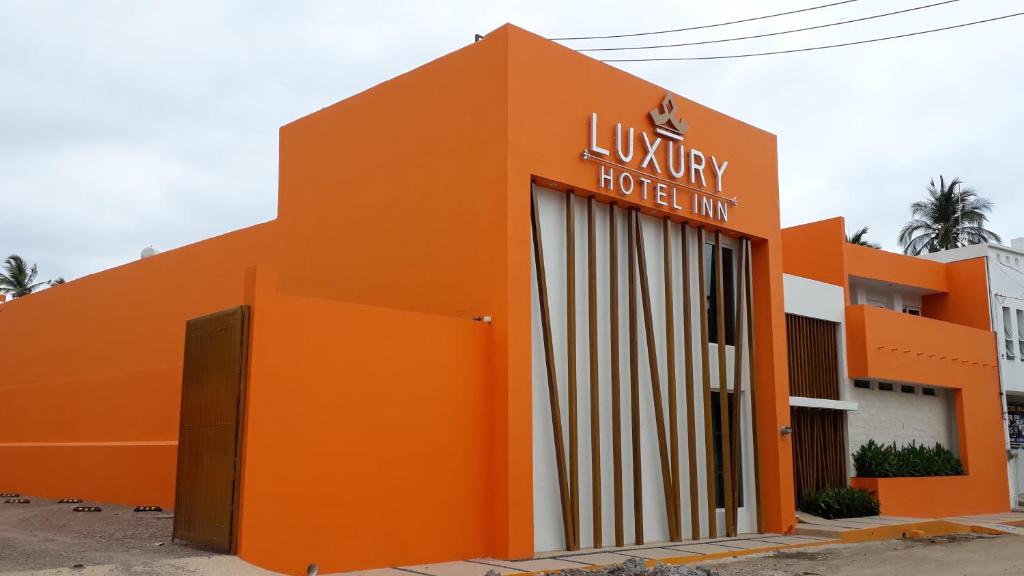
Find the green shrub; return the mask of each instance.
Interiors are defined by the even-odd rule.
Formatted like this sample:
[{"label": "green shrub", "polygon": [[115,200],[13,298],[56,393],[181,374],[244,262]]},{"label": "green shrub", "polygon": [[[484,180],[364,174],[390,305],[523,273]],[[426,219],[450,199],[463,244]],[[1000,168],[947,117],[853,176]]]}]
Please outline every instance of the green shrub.
[{"label": "green shrub", "polygon": [[867,491],[859,488],[847,487],[838,488],[831,487],[805,493],[801,498],[799,504],[799,510],[826,519],[837,519],[879,515],[880,507],[878,500]]},{"label": "green shrub", "polygon": [[854,455],[854,464],[857,476],[879,478],[962,475],[964,472],[962,464],[950,450],[937,443],[932,447],[918,445],[914,442],[898,448],[895,442],[889,445],[880,445],[873,440],[869,440]]}]

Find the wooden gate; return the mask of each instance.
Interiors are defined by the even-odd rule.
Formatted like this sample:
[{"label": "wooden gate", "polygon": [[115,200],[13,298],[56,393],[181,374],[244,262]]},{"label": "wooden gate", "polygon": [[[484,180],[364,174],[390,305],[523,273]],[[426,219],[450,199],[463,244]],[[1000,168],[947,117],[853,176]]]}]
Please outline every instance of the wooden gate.
[{"label": "wooden gate", "polygon": [[845,442],[843,431],[843,412],[838,410],[792,407],[791,413],[794,467],[794,481],[795,495],[798,500],[806,493],[827,487],[842,487],[847,485]]},{"label": "wooden gate", "polygon": [[[795,489],[798,501],[805,493],[827,487],[839,487],[847,485],[847,479],[843,412],[838,410],[794,407],[791,411]],[[791,314],[787,314],[788,364],[791,396],[835,400],[840,400],[840,350],[838,345],[839,323]]]},{"label": "wooden gate", "polygon": [[240,470],[240,442],[246,375],[249,309],[246,305],[189,320],[186,325],[173,537],[186,540],[226,552],[234,552]]}]

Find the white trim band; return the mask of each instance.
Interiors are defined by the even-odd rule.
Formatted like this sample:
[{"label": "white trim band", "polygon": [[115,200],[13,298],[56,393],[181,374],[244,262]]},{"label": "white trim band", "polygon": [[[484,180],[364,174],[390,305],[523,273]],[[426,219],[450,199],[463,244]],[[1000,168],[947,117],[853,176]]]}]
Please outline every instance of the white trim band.
[{"label": "white trim band", "polygon": [[855,402],[804,397],[790,396],[790,407],[820,408],[847,411],[858,411],[858,404]]}]

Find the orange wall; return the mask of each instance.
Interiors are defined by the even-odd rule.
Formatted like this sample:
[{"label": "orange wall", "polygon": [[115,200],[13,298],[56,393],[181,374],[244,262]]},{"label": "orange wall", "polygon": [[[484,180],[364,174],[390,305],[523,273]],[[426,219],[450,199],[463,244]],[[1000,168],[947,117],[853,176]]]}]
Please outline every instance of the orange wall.
[{"label": "orange wall", "polygon": [[973,327],[982,330],[991,331],[991,323],[988,302],[987,272],[984,258],[945,263],[948,287],[948,293],[924,296],[922,300],[922,312],[924,316]]},{"label": "orange wall", "polygon": [[276,279],[261,270],[256,281],[246,431],[239,553],[247,561],[290,574],[305,573],[305,567],[314,561],[326,572],[484,556],[489,554],[489,536],[495,523],[490,513],[489,452],[491,444],[488,379],[492,326],[474,321],[318,299],[278,295],[275,290]]},{"label": "orange wall", "polygon": [[[488,401],[490,451],[491,527],[479,535],[490,539],[489,556],[533,554],[531,488],[529,310],[509,308],[513,292],[529,295],[529,260],[510,248],[507,178],[508,97],[507,45],[499,33],[281,128],[279,223],[281,230],[280,284],[283,292],[467,319],[487,314],[493,318],[487,352],[492,373]],[[509,382],[518,382],[519,410],[510,416]],[[511,514],[518,514],[517,543],[512,551],[508,521]],[[508,486],[513,475],[520,488],[518,501],[510,503]],[[508,438],[508,427],[526,427],[514,444]],[[528,227],[528,212],[517,216]]]},{"label": "orange wall", "polygon": [[466,318],[487,314],[505,318],[506,230],[505,188],[507,88],[504,45],[486,40],[469,46],[280,128],[279,230],[281,239],[279,269],[283,292]]},{"label": "orange wall", "polygon": [[785,273],[847,288],[848,280],[845,265],[845,220],[839,217],[783,229],[781,233],[783,241],[783,264]]},{"label": "orange wall", "polygon": [[[887,513],[910,516],[933,517],[948,514],[955,509],[957,514],[995,512],[1009,510],[1006,497],[1007,475],[995,336],[989,331],[862,305],[848,307],[846,316],[849,377],[867,378],[915,383],[947,388],[955,391],[960,455],[968,475],[961,481],[952,481],[931,498],[903,498],[908,491],[913,491],[912,479],[902,479],[889,487],[879,484],[879,498],[889,498]],[[942,494],[956,494],[956,504],[941,502]],[[930,480],[924,478],[915,490],[925,492]]]},{"label": "orange wall", "polygon": [[989,331],[923,317],[917,317],[867,305],[847,306],[847,346],[849,353],[849,374],[851,378],[868,377],[952,387],[995,385],[998,392],[998,376],[994,334]]},{"label": "orange wall", "polygon": [[947,278],[947,265],[938,262],[872,248],[850,244],[844,240],[842,244],[844,252],[846,270],[848,275],[894,283],[943,293],[949,289]]},{"label": "orange wall", "polygon": [[983,490],[979,492],[976,480],[969,476],[950,476],[944,477],[894,478],[852,478],[851,484],[874,493],[881,503],[881,514],[886,515],[925,518],[948,517],[1003,512],[1008,509],[1005,494],[997,490]]},{"label": "orange wall", "polygon": [[74,497],[131,504],[172,506],[185,320],[243,302],[245,268],[265,257],[274,239],[274,226],[269,222],[141,260],[0,305],[0,333],[5,335],[0,357],[5,373],[0,385],[0,490],[57,498]]}]

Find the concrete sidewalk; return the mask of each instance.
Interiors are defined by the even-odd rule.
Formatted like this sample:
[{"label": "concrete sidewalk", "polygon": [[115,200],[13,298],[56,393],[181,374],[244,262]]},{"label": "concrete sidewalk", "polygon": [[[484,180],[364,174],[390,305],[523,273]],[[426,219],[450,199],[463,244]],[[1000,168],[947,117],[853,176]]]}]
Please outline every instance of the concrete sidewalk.
[{"label": "concrete sidewalk", "polygon": [[814,536],[788,536],[772,534],[761,534],[671,543],[662,543],[542,554],[533,559],[510,561],[488,558],[481,558],[462,561],[407,566],[345,573],[348,576],[480,576],[491,570],[503,575],[522,574],[555,571],[565,569],[587,569],[623,563],[628,560],[639,558],[648,562],[677,563],[699,562],[806,546],[814,546],[838,542],[831,538]]}]

